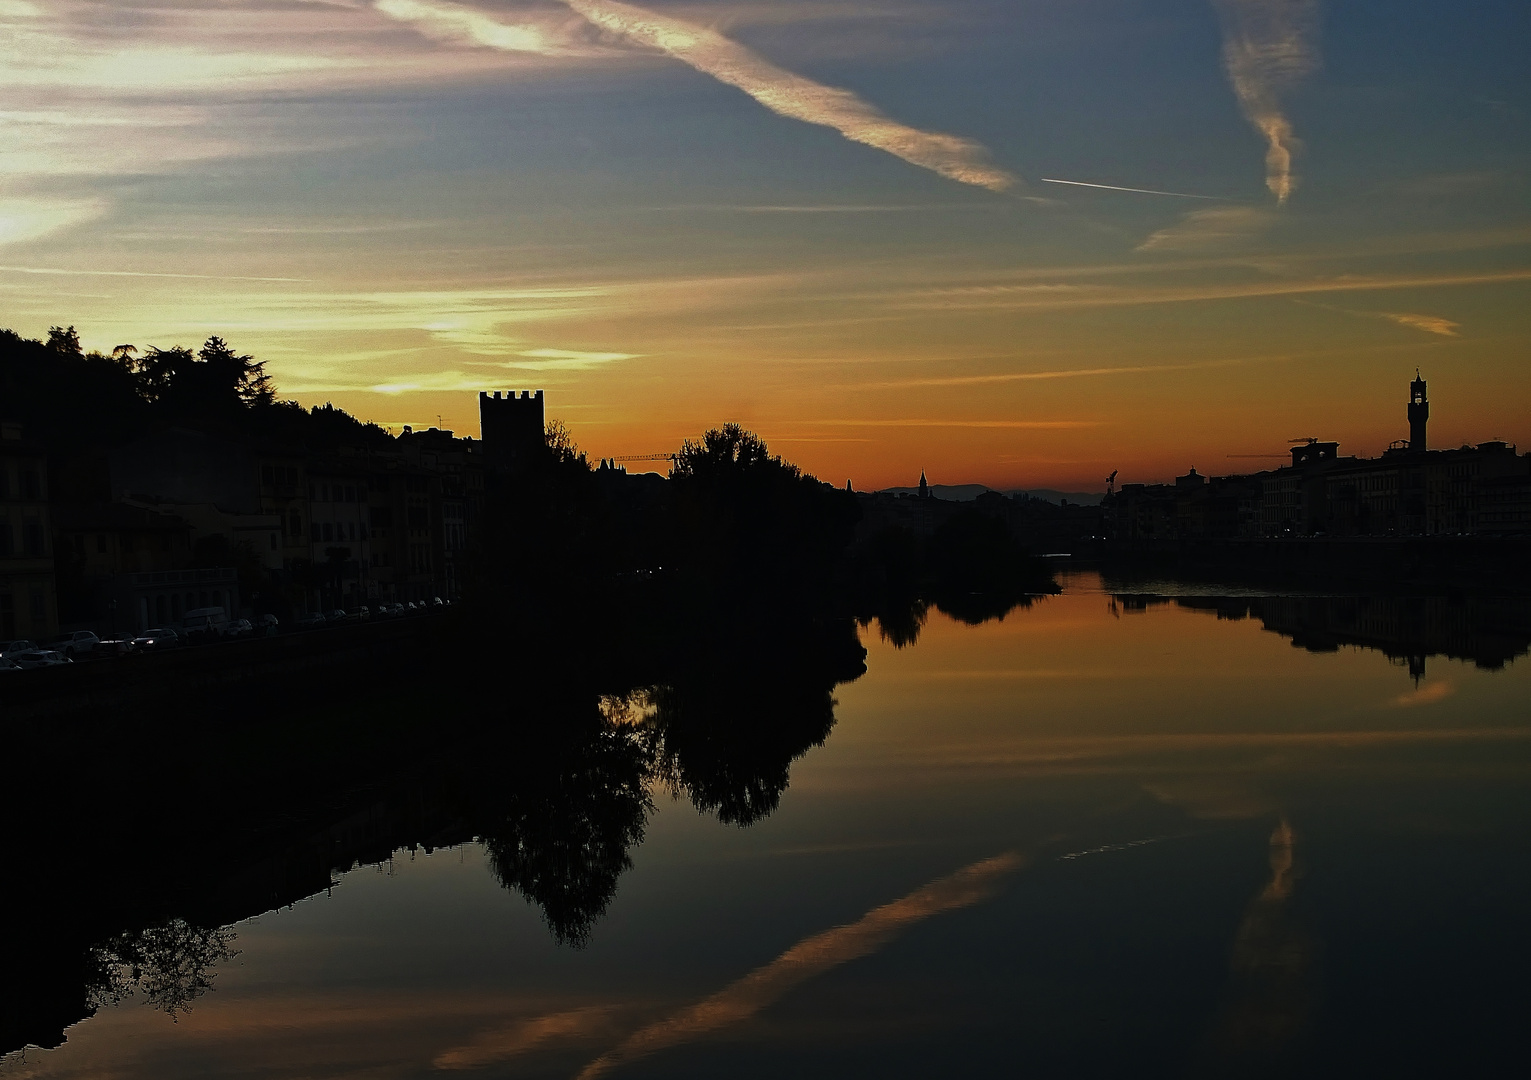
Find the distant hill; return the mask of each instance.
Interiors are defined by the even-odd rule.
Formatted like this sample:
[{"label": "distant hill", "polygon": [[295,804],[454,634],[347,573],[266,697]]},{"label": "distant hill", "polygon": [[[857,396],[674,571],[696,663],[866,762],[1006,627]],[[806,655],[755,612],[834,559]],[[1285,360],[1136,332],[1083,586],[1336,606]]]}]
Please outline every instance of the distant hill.
[{"label": "distant hill", "polygon": [[[1070,503],[1076,505],[1099,505],[1103,495],[1096,493],[1062,492],[1051,489],[1016,489],[1000,493],[1011,497],[1021,493],[1056,504],[1066,499]],[[981,484],[953,485],[936,484],[929,487],[932,496],[940,500],[961,502],[974,501],[980,495],[993,489]],[[918,487],[891,487],[880,491],[890,494],[917,494]]]}]

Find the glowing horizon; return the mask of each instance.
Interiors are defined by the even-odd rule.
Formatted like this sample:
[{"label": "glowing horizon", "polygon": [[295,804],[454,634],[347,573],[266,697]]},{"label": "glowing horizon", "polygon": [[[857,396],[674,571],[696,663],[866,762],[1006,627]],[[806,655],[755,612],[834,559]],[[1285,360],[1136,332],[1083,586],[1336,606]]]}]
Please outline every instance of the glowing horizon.
[{"label": "glowing horizon", "polygon": [[1300,435],[1340,440],[1343,453],[1374,454],[1407,433],[1402,403],[1416,366],[1430,379],[1435,446],[1500,439],[1530,445],[1531,238],[1524,83],[1513,48],[1531,17],[1507,11],[1469,27],[1439,0],[1410,0],[1381,34],[1377,14],[1302,0],[1185,0],[1149,23],[1129,4],[1087,17],[1065,4],[916,0],[896,8],[813,0],[782,6],[691,0],[349,0],[326,3],[3,0],[0,4],[0,324],[33,338],[72,322],[87,347],[195,345],[212,333],[265,360],[284,397],[337,404],[365,419],[477,431],[477,391],[537,387],[591,458],[666,452],[709,427],[736,420],[823,480],[871,489],[915,481],[1095,491],[1114,468],[1128,481],[1247,470]]}]

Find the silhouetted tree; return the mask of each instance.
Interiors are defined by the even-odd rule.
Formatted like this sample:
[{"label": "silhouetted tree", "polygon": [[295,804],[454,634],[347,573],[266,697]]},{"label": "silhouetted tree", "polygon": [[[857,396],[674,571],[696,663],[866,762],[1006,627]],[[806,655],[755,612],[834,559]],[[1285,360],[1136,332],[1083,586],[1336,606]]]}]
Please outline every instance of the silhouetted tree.
[{"label": "silhouetted tree", "polygon": [[686,440],[670,471],[677,505],[676,546],[694,572],[703,576],[718,593],[794,595],[827,593],[860,512],[853,495],[826,485],[770,452],[758,436],[733,423],[708,431],[698,443]]}]

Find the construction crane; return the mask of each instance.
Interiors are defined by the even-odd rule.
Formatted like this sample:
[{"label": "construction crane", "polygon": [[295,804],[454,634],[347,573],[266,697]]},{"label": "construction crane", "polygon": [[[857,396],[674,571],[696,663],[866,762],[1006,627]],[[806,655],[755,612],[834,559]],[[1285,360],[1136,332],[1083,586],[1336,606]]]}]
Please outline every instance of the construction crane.
[{"label": "construction crane", "polygon": [[1107,494],[1110,494],[1114,492],[1114,484],[1120,470],[1114,470],[1106,479],[1107,489]]}]

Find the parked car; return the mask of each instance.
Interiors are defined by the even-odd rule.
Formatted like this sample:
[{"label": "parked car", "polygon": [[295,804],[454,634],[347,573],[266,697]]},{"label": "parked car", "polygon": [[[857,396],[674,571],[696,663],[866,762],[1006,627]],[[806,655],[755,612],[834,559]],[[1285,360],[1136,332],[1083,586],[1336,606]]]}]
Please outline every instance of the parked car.
[{"label": "parked car", "polygon": [[167,628],[154,628],[145,631],[133,639],[132,644],[137,651],[161,651],[179,646],[182,642],[180,637],[174,630]]},{"label": "parked car", "polygon": [[37,649],[22,653],[13,658],[15,663],[23,669],[33,669],[56,666],[73,663],[71,658],[55,650]]},{"label": "parked car", "polygon": [[380,606],[379,610],[380,614],[390,617],[396,617],[404,613],[404,608],[401,602],[390,602]]},{"label": "parked car", "polygon": [[217,640],[223,633],[228,624],[228,617],[224,608],[220,606],[191,609],[187,611],[182,619],[183,636],[188,643]]},{"label": "parked car", "polygon": [[33,641],[25,639],[16,639],[8,641],[0,641],[0,657],[10,658],[14,655],[36,649],[36,645]]},{"label": "parked car", "polygon": [[72,660],[75,656],[92,653],[100,640],[95,633],[87,630],[82,630],[59,635],[42,643],[44,651],[50,650],[59,652]]},{"label": "parked car", "polygon": [[259,616],[253,621],[257,636],[273,636],[278,632],[279,622],[275,615],[267,613]]},{"label": "parked car", "polygon": [[356,610],[356,617],[361,620],[365,620],[371,618],[371,612],[368,606],[363,605]]},{"label": "parked car", "polygon": [[445,605],[440,595],[432,598],[431,605],[432,608],[441,608]]},{"label": "parked car", "polygon": [[133,639],[121,638],[123,639],[108,639],[99,641],[93,649],[93,655],[99,658],[117,658],[129,655],[134,650]]},{"label": "parked car", "polygon": [[13,660],[4,656],[0,656],[0,672],[18,671],[23,670],[20,665]]},{"label": "parked car", "polygon": [[254,627],[250,620],[239,618],[228,622],[221,633],[224,638],[240,638],[254,636]]},{"label": "parked car", "polygon": [[295,628],[302,629],[311,629],[325,626],[327,622],[325,615],[319,612],[307,612],[297,617],[294,621]]},{"label": "parked car", "polygon": [[342,609],[336,609],[327,613],[327,618],[330,623],[342,623],[346,621],[348,617],[346,612]]}]

